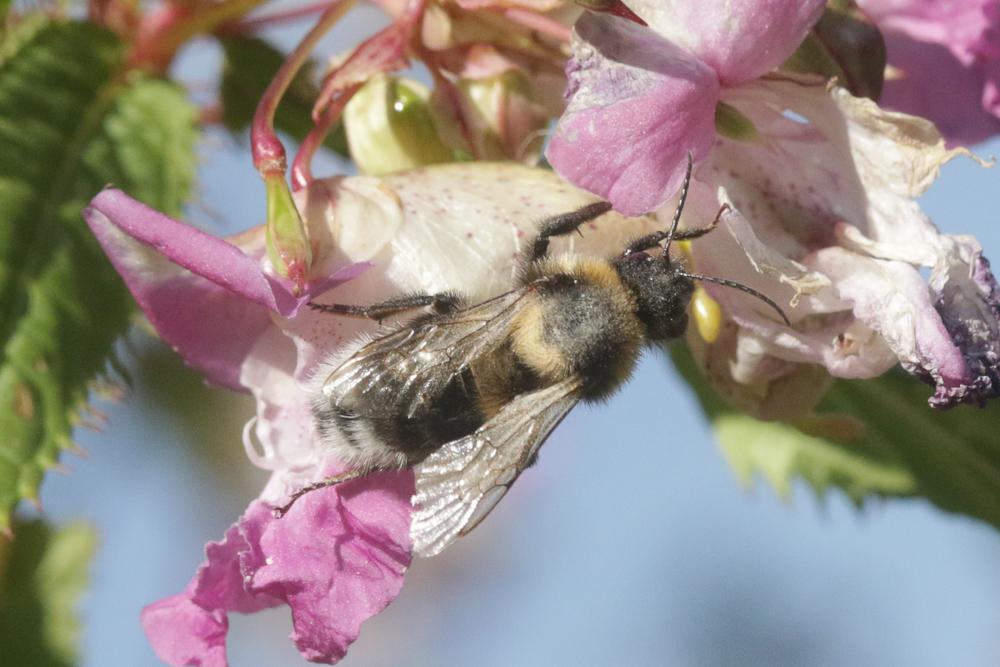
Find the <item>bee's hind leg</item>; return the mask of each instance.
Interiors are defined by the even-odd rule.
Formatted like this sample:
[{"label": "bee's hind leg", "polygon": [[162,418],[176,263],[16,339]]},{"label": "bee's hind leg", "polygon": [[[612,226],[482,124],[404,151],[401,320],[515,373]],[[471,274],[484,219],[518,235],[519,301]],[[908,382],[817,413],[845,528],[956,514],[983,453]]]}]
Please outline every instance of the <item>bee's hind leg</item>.
[{"label": "bee's hind leg", "polygon": [[527,258],[529,262],[533,262],[544,257],[548,251],[550,237],[563,235],[576,231],[582,225],[606,213],[612,209],[612,205],[605,201],[599,201],[573,211],[548,218],[542,222],[538,234],[531,248]]},{"label": "bee's hind leg", "polygon": [[429,308],[433,313],[443,314],[457,311],[462,305],[462,299],[456,294],[448,292],[433,294],[406,294],[391,298],[381,302],[364,306],[339,304],[323,304],[311,302],[307,305],[314,310],[349,317],[370,319],[379,322],[390,317],[412,310],[420,308]]},{"label": "bee's hind leg", "polygon": [[332,486],[366,476],[377,471],[369,468],[360,468],[327,478],[311,484],[300,489],[291,495],[286,503],[279,507],[273,508],[273,512],[276,518],[282,518],[291,508],[299,498],[313,491]]}]

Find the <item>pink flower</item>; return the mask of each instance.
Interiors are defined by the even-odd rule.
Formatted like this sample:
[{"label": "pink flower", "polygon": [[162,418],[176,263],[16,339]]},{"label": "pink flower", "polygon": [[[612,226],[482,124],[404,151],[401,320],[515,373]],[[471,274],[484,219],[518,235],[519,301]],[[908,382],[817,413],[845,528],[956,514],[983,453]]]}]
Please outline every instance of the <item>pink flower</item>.
[{"label": "pink flower", "polygon": [[691,152],[697,162],[707,155],[716,136],[715,113],[726,89],[754,79],[774,68],[790,56],[823,11],[824,0],[713,0],[698,2],[631,0],[626,5],[649,24],[649,28],[611,15],[584,13],[575,26],[572,58],[567,69],[569,102],[546,154],[555,169],[571,182],[607,198],[618,211],[633,215],[655,210],[676,192],[682,180],[686,155]]},{"label": "pink flower", "polygon": [[[731,319],[722,341],[705,351],[706,366],[729,370],[712,378],[730,396],[760,395],[762,386],[789,381],[814,363],[838,378],[872,378],[898,364],[933,387],[932,407],[981,403],[1000,394],[1000,291],[977,242],[973,237],[941,235],[915,201],[935,180],[941,165],[965,151],[948,151],[932,124],[922,119],[882,111],[874,103],[814,79],[774,77],[733,91],[727,100],[754,125],[756,138],[749,142],[720,137],[696,175],[689,205],[693,220],[708,220],[724,201],[734,208],[710,240],[690,244],[694,263],[700,273],[731,278],[754,287],[789,307],[793,327],[785,326],[735,290],[705,285]],[[815,399],[822,397],[823,385],[813,382]],[[929,269],[929,280],[921,276],[920,268]]]},{"label": "pink flower", "polygon": [[883,106],[931,119],[950,143],[971,144],[1000,133],[1000,0],[858,0],[858,4],[880,28],[886,41],[888,63],[892,69],[885,83],[880,101]]},{"label": "pink flower", "polygon": [[[378,178],[358,177],[316,181],[295,196],[307,228],[314,258],[305,297],[293,297],[290,285],[273,277],[267,265],[262,227],[228,240],[214,238],[150,209],[114,189],[97,195],[86,212],[86,220],[158,333],[213,382],[255,394],[258,412],[246,429],[244,445],[252,462],[273,472],[267,485],[220,541],[207,544],[205,561],[184,591],[148,606],[142,614],[144,628],[158,656],[171,665],[224,666],[228,612],[248,613],[283,603],[291,608],[296,646],[308,660],[332,663],[341,658],[367,618],[384,608],[398,593],[411,558],[410,520],[414,478],[410,471],[383,473],[307,494],[280,520],[270,510],[299,488],[341,469],[320,446],[311,411],[311,379],[329,369],[326,361],[376,327],[366,322],[318,313],[301,305],[312,298],[349,303],[369,303],[407,291],[459,291],[481,300],[510,289],[518,268],[519,250],[543,218],[580,207],[594,198],[568,186],[551,172],[509,164],[472,163],[437,167]],[[555,249],[604,256],[635,236],[651,231],[656,222],[608,216],[586,229],[586,237],[559,239]]]},{"label": "pink flower", "polygon": [[[933,127],[922,119],[890,114],[816,78],[765,74],[791,54],[822,9],[823,3],[779,2],[657,3],[635,0],[628,6],[649,23],[649,29],[615,17],[586,15],[577,23],[569,74],[569,103],[547,155],[562,176],[611,200],[617,209],[633,214],[659,208],[678,190],[685,155],[692,152],[697,164],[683,224],[695,228],[709,223],[724,202],[734,208],[712,238],[690,244],[697,272],[740,281],[772,297],[786,308],[794,326],[785,326],[757,301],[735,290],[706,283],[706,290],[722,304],[727,320],[720,340],[698,351],[712,383],[748,411],[774,418],[808,410],[826,389],[810,365],[821,365],[833,377],[872,378],[899,364],[934,387],[931,405],[979,404],[1000,394],[1000,293],[974,238],[941,236],[914,201],[936,178],[939,166],[953,157]],[[802,387],[791,401],[775,400],[782,387]],[[715,132],[734,119],[739,131]],[[929,282],[920,276],[921,266],[930,269]]]}]

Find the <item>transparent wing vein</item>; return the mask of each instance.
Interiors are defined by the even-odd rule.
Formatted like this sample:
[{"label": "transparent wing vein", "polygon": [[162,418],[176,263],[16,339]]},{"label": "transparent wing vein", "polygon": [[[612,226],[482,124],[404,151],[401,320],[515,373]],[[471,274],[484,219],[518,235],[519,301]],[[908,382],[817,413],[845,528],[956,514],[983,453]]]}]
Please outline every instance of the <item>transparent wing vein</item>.
[{"label": "transparent wing vein", "polygon": [[438,554],[459,536],[468,533],[492,510],[524,469],[530,464],[541,445],[551,432],[579,400],[579,382],[574,378],[542,389],[520,395],[471,435],[445,444],[415,468],[416,480],[415,511],[410,529],[416,554],[426,557]]}]

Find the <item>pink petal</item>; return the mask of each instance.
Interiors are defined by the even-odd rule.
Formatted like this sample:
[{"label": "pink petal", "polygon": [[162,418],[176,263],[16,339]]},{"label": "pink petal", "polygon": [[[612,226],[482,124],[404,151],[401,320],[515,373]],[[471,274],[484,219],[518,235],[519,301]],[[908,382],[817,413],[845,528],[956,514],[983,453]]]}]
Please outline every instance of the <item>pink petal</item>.
[{"label": "pink petal", "polygon": [[859,4],[881,29],[886,41],[888,62],[896,72],[886,81],[880,103],[885,107],[928,118],[933,121],[951,144],[969,144],[984,140],[1000,132],[1000,100],[997,91],[1000,84],[1000,0],[976,0],[941,2],[909,0],[859,0]]},{"label": "pink petal", "polygon": [[732,85],[754,79],[778,66],[792,54],[821,15],[826,4],[824,0],[701,0],[695,3],[688,0],[627,0],[626,4],[659,34],[697,57],[714,69],[723,85]]},{"label": "pink petal", "polygon": [[284,603],[290,607],[294,624],[293,638],[300,651],[311,661],[333,663],[343,657],[349,644],[357,638],[362,622],[383,609],[399,592],[410,557],[409,525],[413,490],[412,472],[407,471],[377,475],[305,495],[283,519],[275,519],[271,506],[255,500],[222,541],[206,545],[206,559],[185,591],[148,606],[141,615],[144,629],[157,655],[168,664],[207,667],[226,667],[225,646],[229,612],[249,613]]},{"label": "pink petal", "polygon": [[865,257],[840,248],[827,248],[817,253],[809,262],[810,266],[822,271],[833,279],[835,290],[840,297],[852,303],[855,316],[882,336],[908,372],[926,379],[938,388],[942,401],[954,389],[967,387],[972,379],[963,355],[935,308],[925,282],[916,269],[905,263]]},{"label": "pink petal", "polygon": [[225,613],[208,610],[193,603],[187,591],[159,601],[146,607],[141,614],[141,622],[157,656],[168,665],[191,665],[197,667],[227,667],[225,640],[228,629],[228,622]]},{"label": "pink petal", "polygon": [[252,546],[247,539],[247,532],[258,532],[260,525],[272,520],[267,507],[258,503],[251,506],[243,517],[227,531],[222,541],[207,543],[206,558],[184,592],[161,600],[146,607],[142,612],[141,621],[145,632],[158,657],[170,665],[193,665],[199,667],[227,667],[225,642],[228,626],[227,611],[248,613],[279,604],[278,600],[265,596],[255,598],[246,591],[239,556],[252,550]]},{"label": "pink petal", "polygon": [[983,41],[1000,36],[997,32],[997,17],[1000,12],[1000,2],[996,0],[858,0],[858,5],[882,30],[905,34],[921,42],[941,44],[948,47],[963,64],[969,65],[987,44]]},{"label": "pink petal", "polygon": [[[270,312],[291,317],[312,295],[355,276],[367,266],[352,265],[321,281],[314,281],[308,294],[296,298],[285,284],[263,272],[260,261],[229,242],[212,236],[154,210],[116,190],[105,190],[96,196],[84,213],[86,220],[138,303],[163,339],[177,349],[189,364],[203,372],[210,381],[235,389],[241,389],[238,379],[240,365],[258,338],[271,324]],[[240,238],[245,241],[253,237],[245,235]]]},{"label": "pink petal", "polygon": [[884,86],[880,102],[885,107],[928,118],[933,121],[951,144],[973,144],[1000,133],[1000,108],[991,108],[990,90],[994,90],[1000,77],[995,76],[992,82],[985,81],[985,65],[966,66],[944,45],[919,41],[905,34],[886,29],[885,34],[889,61],[900,73],[899,77],[888,80]]},{"label": "pink petal", "polygon": [[720,90],[713,70],[646,28],[626,20],[604,15],[585,15],[577,22],[574,56],[568,68],[570,101],[547,151],[547,158],[562,177],[611,201],[616,210],[632,216],[656,209],[673,195],[681,184],[687,153],[692,152],[696,160],[707,154],[715,135],[714,112]]},{"label": "pink petal", "polygon": [[[359,633],[361,623],[382,610],[397,596],[402,586],[404,573],[410,562],[410,498],[414,492],[412,472],[400,471],[345,484],[335,490],[318,491],[301,498],[284,519],[272,523],[261,537],[260,546],[267,559],[253,576],[248,590],[280,598],[291,607],[294,627],[292,638],[305,658],[311,661],[332,663],[342,658]],[[337,493],[340,497],[339,502],[330,502]]]}]

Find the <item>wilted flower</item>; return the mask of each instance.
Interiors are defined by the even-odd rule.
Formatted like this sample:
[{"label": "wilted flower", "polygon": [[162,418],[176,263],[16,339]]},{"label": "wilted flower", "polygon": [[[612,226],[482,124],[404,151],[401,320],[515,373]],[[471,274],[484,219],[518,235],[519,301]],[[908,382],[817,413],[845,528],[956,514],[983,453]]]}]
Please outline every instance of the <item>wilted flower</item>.
[{"label": "wilted flower", "polygon": [[[208,544],[205,561],[185,591],[148,606],[142,622],[159,657],[171,664],[224,665],[228,612],[247,613],[284,603],[292,608],[295,644],[308,660],[332,662],[343,656],[363,620],[378,612],[397,595],[411,558],[409,531],[413,477],[410,471],[383,473],[305,495],[282,520],[274,518],[270,506],[281,504],[291,492],[340,470],[318,443],[311,413],[310,377],[322,372],[324,361],[374,327],[366,322],[318,313],[302,305],[335,287],[324,300],[366,304],[406,291],[459,291],[479,300],[511,288],[522,243],[533,237],[538,220],[592,202],[592,197],[567,185],[551,172],[508,164],[467,163],[441,166],[379,178],[359,177],[321,180],[295,195],[316,254],[307,295],[294,298],[289,284],[270,275],[260,227],[224,242],[151,210],[116,190],[98,194],[85,214],[90,225],[158,333],[213,382],[255,394],[258,412],[244,436],[251,461],[274,472],[264,490],[220,541]],[[586,234],[554,241],[555,250],[603,256],[656,225],[651,218],[627,220],[612,214],[586,227]]]},{"label": "wilted flower", "polygon": [[[789,306],[793,327],[786,326],[741,293],[709,283],[704,288],[723,305],[729,324],[719,342],[702,350],[701,359],[714,383],[750,411],[773,418],[809,410],[826,386],[801,364],[820,364],[835,377],[871,378],[898,364],[935,387],[931,405],[978,404],[1000,393],[1000,293],[974,238],[941,236],[914,201],[937,177],[939,166],[951,157],[930,122],[887,112],[817,78],[775,74],[756,79],[791,54],[822,8],[822,3],[778,2],[699,3],[696,9],[637,0],[627,3],[651,28],[608,16],[584,16],[577,25],[570,74],[569,105],[547,154],[559,173],[575,183],[609,198],[617,209],[635,214],[658,206],[677,189],[683,155],[689,151],[699,160],[685,221],[694,228],[708,223],[724,203],[733,207],[710,242],[690,244],[698,272],[741,281]],[[809,376],[797,401],[777,401],[768,395],[780,383],[795,385],[802,372]],[[919,267],[931,268],[929,284],[920,277]],[[743,52],[759,42],[770,48]]]},{"label": "wilted flower", "polygon": [[950,143],[971,144],[1000,133],[1000,0],[972,0],[947,2],[928,0],[858,0],[858,4],[874,21],[884,35],[890,69],[879,102],[884,106],[931,119]]},{"label": "wilted flower", "polygon": [[[898,363],[936,388],[930,404],[940,408],[962,403],[978,404],[1000,394],[1000,294],[978,243],[971,237],[941,235],[914,201],[935,181],[940,166],[961,151],[948,151],[929,121],[882,111],[873,103],[818,81],[773,78],[730,98],[755,126],[758,137],[752,143],[720,137],[699,172],[692,194],[691,213],[706,218],[725,201],[734,209],[710,243],[690,245],[698,271],[737,279],[792,305],[793,328],[777,322],[732,291],[705,285],[738,327],[728,369],[737,385],[753,385],[801,371],[800,364],[821,364],[835,377],[874,378]],[[920,276],[920,268],[930,268],[929,281]]]}]

